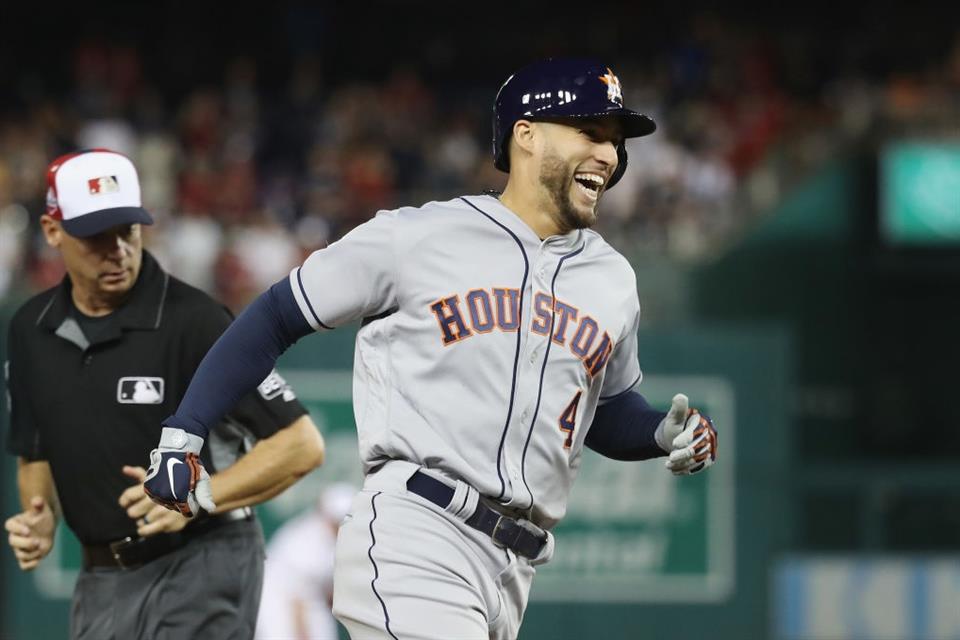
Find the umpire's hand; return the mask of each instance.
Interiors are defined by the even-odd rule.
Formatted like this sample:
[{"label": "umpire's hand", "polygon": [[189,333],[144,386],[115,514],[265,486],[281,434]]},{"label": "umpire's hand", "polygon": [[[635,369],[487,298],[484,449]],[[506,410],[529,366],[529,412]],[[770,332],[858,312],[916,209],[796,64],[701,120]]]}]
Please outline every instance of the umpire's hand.
[{"label": "umpire's hand", "polygon": [[675,475],[691,475],[704,470],[715,463],[717,455],[717,432],[710,418],[696,409],[690,409],[687,395],[677,394],[673,397],[671,409],[656,430],[655,437],[657,443],[669,456],[666,466]]},{"label": "umpire's hand", "polygon": [[202,464],[199,455],[204,443],[203,438],[179,429],[163,427],[158,447],[150,453],[150,465],[144,483],[144,492],[155,502],[169,509],[178,511],[188,517],[196,515],[200,508],[212,513],[216,507],[213,501],[208,474]]},{"label": "umpire's hand", "polygon": [[8,540],[18,562],[20,569],[26,571],[34,569],[39,563],[52,549],[56,527],[56,519],[49,504],[40,496],[33,496],[30,506],[26,511],[8,518],[5,523],[5,529],[9,533]]},{"label": "umpire's hand", "polygon": [[122,466],[122,473],[137,483],[129,487],[123,492],[118,500],[119,505],[125,510],[127,514],[137,524],[137,534],[142,537],[147,537],[161,533],[169,533],[179,531],[191,522],[190,518],[182,514],[177,510],[169,510],[162,506],[155,504],[146,494],[143,488],[143,484],[147,472],[142,466]]}]

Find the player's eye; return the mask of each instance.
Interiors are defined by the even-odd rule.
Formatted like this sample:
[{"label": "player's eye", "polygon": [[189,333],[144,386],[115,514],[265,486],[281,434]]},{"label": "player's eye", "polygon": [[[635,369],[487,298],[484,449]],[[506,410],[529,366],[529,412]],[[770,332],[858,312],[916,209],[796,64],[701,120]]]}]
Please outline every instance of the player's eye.
[{"label": "player's eye", "polygon": [[621,136],[605,130],[598,127],[599,128],[588,128],[580,129],[580,133],[586,137],[592,142],[597,143],[611,142],[614,146],[618,146],[623,142],[623,138]]}]

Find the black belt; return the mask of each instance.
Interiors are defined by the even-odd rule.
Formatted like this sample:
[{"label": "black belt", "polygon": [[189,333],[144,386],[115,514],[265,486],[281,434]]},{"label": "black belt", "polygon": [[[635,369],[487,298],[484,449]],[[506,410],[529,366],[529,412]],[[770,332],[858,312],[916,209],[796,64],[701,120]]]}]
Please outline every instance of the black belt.
[{"label": "black belt", "polygon": [[134,569],[184,546],[193,538],[232,522],[253,519],[253,512],[248,506],[220,514],[208,516],[194,523],[190,523],[182,530],[170,533],[163,533],[147,537],[129,537],[103,545],[82,545],[83,568],[108,567],[126,569]]},{"label": "black belt", "polygon": [[[480,501],[471,516],[465,520],[466,524],[490,536],[497,545],[511,550],[529,559],[537,558],[547,541],[547,532],[528,521],[516,519],[502,514]],[[406,482],[407,489],[444,509],[451,503],[455,493],[455,489],[427,474],[417,471]]]}]

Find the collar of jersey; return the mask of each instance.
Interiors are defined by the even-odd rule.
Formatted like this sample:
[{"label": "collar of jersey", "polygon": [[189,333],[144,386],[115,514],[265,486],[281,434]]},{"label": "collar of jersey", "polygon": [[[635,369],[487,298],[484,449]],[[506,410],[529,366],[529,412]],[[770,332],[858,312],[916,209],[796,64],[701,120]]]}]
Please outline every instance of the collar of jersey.
[{"label": "collar of jersey", "polygon": [[473,204],[494,217],[512,231],[525,243],[534,245],[539,249],[558,254],[565,254],[582,243],[583,230],[575,229],[564,235],[554,235],[542,240],[519,216],[501,202],[497,197],[490,195],[469,198]]}]

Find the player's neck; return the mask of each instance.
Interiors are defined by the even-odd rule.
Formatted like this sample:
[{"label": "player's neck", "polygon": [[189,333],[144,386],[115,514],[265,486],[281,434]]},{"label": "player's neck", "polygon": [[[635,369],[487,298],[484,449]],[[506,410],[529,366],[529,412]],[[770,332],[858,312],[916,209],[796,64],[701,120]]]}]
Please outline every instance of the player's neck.
[{"label": "player's neck", "polygon": [[555,220],[549,213],[545,211],[535,191],[531,189],[524,190],[516,185],[515,181],[509,180],[500,198],[501,203],[513,212],[543,240],[553,235],[557,235],[561,232]]}]

